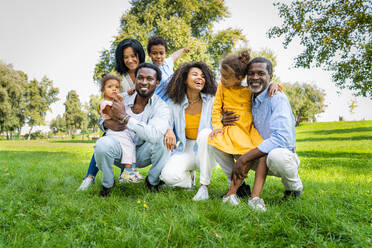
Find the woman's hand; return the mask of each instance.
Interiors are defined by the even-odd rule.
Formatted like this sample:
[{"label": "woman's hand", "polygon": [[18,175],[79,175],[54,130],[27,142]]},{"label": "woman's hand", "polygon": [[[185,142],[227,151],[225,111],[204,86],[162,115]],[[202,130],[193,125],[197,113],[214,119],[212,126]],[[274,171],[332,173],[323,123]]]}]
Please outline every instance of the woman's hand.
[{"label": "woman's hand", "polygon": [[282,91],[280,87],[279,87],[277,83],[271,83],[269,87],[268,94],[269,97],[271,97],[275,95],[278,90],[281,91]]},{"label": "woman's hand", "polygon": [[223,134],[224,132],[224,130],[222,129],[217,129],[213,130],[209,135],[209,138],[212,139],[217,136],[218,132],[219,133]]},{"label": "woman's hand", "polygon": [[164,137],[164,144],[167,148],[168,150],[173,151],[175,149],[176,145],[176,138],[174,133],[172,129],[168,129],[165,134]]}]

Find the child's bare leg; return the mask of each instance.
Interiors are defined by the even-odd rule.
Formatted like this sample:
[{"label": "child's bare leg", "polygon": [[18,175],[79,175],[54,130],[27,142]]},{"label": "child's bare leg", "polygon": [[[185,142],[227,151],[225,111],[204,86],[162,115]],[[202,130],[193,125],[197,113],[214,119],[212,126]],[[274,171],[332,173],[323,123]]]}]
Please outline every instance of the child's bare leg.
[{"label": "child's bare leg", "polygon": [[255,197],[259,197],[262,191],[265,181],[267,174],[267,167],[266,160],[267,156],[263,156],[265,157],[261,157],[258,161],[258,164],[256,168],[255,178],[252,192],[251,199]]},{"label": "child's bare leg", "polygon": [[236,178],[232,178],[231,183],[229,190],[226,195],[227,196],[229,196],[236,193],[238,189],[243,182],[244,179],[246,178],[249,171],[252,168],[253,164],[252,162],[247,162],[249,163],[245,164],[243,173],[244,177],[240,178],[234,177]]}]

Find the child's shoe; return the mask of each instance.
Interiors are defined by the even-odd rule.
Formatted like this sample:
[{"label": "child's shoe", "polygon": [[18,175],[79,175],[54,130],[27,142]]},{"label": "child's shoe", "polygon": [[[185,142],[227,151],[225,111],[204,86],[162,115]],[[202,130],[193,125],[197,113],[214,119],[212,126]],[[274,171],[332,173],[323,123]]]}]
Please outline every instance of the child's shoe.
[{"label": "child's shoe", "polygon": [[121,180],[122,178],[124,182],[139,183],[140,181],[140,179],[136,177],[136,176],[132,169],[129,169],[125,168],[121,175]]},{"label": "child's shoe", "polygon": [[144,179],[143,175],[141,175],[139,171],[138,172],[136,168],[131,169],[133,170],[133,172],[138,179],[143,180]]}]

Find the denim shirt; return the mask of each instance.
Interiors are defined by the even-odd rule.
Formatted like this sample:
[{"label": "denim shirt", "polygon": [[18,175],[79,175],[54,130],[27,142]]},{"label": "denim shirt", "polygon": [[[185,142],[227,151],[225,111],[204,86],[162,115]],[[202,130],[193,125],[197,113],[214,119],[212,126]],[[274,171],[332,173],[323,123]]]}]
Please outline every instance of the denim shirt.
[{"label": "denim shirt", "polygon": [[[168,101],[168,104],[170,111],[171,118],[169,120],[169,129],[173,129],[175,133],[176,138],[179,143],[174,152],[183,152],[185,148],[186,141],[185,128],[186,121],[185,120],[185,109],[189,106],[188,101],[186,96],[181,104],[175,104],[172,100]],[[214,100],[214,96],[201,93],[202,105],[202,110],[198,130],[198,134],[202,130],[206,128],[212,129],[212,123],[211,125],[212,115],[212,108]],[[197,146],[195,142],[194,151],[197,151]]]},{"label": "denim shirt", "polygon": [[169,99],[166,91],[169,83],[173,74],[174,64],[173,58],[171,57],[169,57],[164,60],[163,65],[157,67],[161,70],[162,74],[162,76],[161,80],[159,84],[156,88],[155,93],[156,94],[164,101],[167,102]]},{"label": "denim shirt", "polygon": [[[168,105],[157,95],[153,94],[144,109],[142,117],[142,121],[139,121],[134,118],[130,118],[127,124],[127,128],[135,133],[138,137],[137,146],[141,145],[145,142],[154,143],[162,142],[165,133],[168,128],[170,116]],[[124,97],[123,102],[126,108],[131,108],[134,104],[138,92],[133,93],[135,94],[129,96],[126,92],[121,95]],[[104,120],[100,116],[99,122],[99,126],[101,130],[105,132],[105,129],[103,125]]]},{"label": "denim shirt", "polygon": [[256,97],[252,93],[252,110],[253,122],[255,127],[264,139],[264,140],[257,148],[261,151],[268,154],[272,150],[276,148],[286,148],[290,150],[294,150],[296,146],[295,122],[290,104],[285,94],[279,91],[272,97],[268,98],[268,91],[269,87],[268,87]]}]

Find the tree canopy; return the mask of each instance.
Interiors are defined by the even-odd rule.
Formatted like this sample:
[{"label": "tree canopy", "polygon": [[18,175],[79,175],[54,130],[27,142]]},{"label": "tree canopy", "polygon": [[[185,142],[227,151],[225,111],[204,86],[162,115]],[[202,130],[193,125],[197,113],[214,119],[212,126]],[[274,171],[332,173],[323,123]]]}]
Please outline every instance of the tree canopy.
[{"label": "tree canopy", "polygon": [[324,90],[320,89],[313,84],[305,83],[299,83],[297,82],[293,84],[286,83],[282,85],[284,92],[287,96],[291,105],[293,113],[295,117],[296,125],[297,125],[305,119],[310,119],[316,122],[316,115],[323,112],[326,106],[324,102],[325,94]]},{"label": "tree canopy", "polygon": [[66,100],[64,104],[65,108],[64,119],[65,117],[66,128],[69,134],[73,134],[74,131],[79,128],[82,128],[82,125],[86,116],[81,107],[81,105],[78,94],[73,90],[71,90],[66,97]]},{"label": "tree canopy", "polygon": [[227,29],[216,32],[213,31],[213,24],[229,15],[227,8],[222,0],[160,0],[156,1],[148,0],[131,0],[132,7],[121,18],[121,22],[119,34],[115,38],[109,50],[104,50],[101,54],[99,63],[95,66],[94,80],[99,79],[101,75],[112,71],[114,67],[114,52],[118,43],[125,38],[133,38],[139,40],[146,50],[148,38],[154,35],[161,35],[167,42],[169,54],[181,48],[189,46],[193,47],[189,53],[184,55],[177,61],[176,66],[187,61],[203,61],[210,65],[217,71],[221,57],[230,52],[239,40],[246,41],[240,29]]},{"label": "tree canopy", "polygon": [[283,19],[283,24],[272,28],[268,33],[269,37],[279,37],[284,36],[283,44],[286,49],[295,38],[299,38],[300,42],[304,47],[304,51],[295,58],[295,66],[300,67],[309,68],[314,65],[317,67],[321,67],[332,72],[333,79],[339,88],[348,88],[354,91],[356,95],[368,97],[372,98],[372,43],[371,39],[372,25],[372,5],[370,1],[366,0],[296,0],[289,4],[283,3],[275,3],[274,5],[278,8],[280,17]]}]

